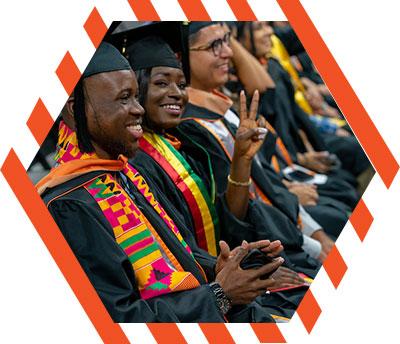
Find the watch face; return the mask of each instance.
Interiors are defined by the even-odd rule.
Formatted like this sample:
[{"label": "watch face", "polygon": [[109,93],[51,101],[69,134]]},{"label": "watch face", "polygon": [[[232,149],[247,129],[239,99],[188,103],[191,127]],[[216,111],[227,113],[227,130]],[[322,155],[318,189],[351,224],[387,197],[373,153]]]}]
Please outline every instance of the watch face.
[{"label": "watch face", "polygon": [[219,306],[221,310],[224,313],[222,314],[226,314],[229,311],[230,307],[230,303],[226,297],[224,298],[223,299],[219,301]]},{"label": "watch face", "polygon": [[224,315],[230,310],[231,306],[231,302],[225,294],[223,290],[219,285],[218,283],[214,282],[210,284],[210,286],[217,299],[217,304],[219,308]]}]

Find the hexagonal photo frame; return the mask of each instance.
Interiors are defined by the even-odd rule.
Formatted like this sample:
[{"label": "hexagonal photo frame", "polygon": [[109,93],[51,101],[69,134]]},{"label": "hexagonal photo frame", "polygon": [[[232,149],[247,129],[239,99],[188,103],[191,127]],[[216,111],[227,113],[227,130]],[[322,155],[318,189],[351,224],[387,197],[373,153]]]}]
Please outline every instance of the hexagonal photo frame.
[{"label": "hexagonal photo frame", "polygon": [[[346,117],[348,122],[363,146],[373,165],[388,189],[398,171],[399,166],[349,84],[299,1],[289,1],[277,0],[296,32]],[[27,176],[25,170],[12,148],[1,169],[3,174],[60,268],[104,342],[124,342],[128,339],[119,325],[113,323],[97,295],[40,199]],[[40,97],[27,123],[27,124],[40,146],[54,121]],[[69,52],[67,52],[57,69],[56,73],[67,93],[70,94],[80,76],[80,72]],[[321,311],[317,301],[310,290],[302,302],[297,312],[308,332],[311,332]],[[346,271],[346,264],[337,248],[334,248],[323,266],[336,289]],[[350,220],[361,241],[365,238],[373,218],[365,203],[361,199]],[[95,7],[83,26],[95,46],[99,45],[107,29],[98,11]],[[251,324],[252,328],[260,342],[287,342],[276,324]],[[164,342],[167,332],[169,340],[186,341],[175,324],[147,324],[157,342]],[[199,324],[203,333],[210,342],[216,342],[224,338],[223,342],[233,340],[224,324]],[[178,1],[189,20],[211,20],[201,1],[182,1]],[[159,20],[160,18],[150,1],[131,1],[129,3],[138,20]],[[238,20],[253,20],[257,19],[247,1],[232,1],[227,2]],[[338,263],[343,269],[337,269]]]}]

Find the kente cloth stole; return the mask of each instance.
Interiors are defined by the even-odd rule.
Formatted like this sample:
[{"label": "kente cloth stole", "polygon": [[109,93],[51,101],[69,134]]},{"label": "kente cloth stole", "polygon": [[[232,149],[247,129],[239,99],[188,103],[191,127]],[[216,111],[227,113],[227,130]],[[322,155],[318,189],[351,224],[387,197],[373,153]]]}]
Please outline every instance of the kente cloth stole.
[{"label": "kente cloth stole", "polygon": [[[233,156],[235,140],[225,125],[222,120],[218,120],[210,121],[192,117],[187,119],[193,120],[210,132],[214,137],[223,149],[226,155],[231,162]],[[257,185],[251,177],[252,182],[249,187],[249,191],[253,198],[259,198],[263,200],[268,206],[273,204]]]},{"label": "kente cloth stole", "polygon": [[145,133],[140,141],[140,148],[154,160],[168,175],[184,196],[193,219],[196,235],[196,240],[199,246],[213,255],[217,256],[217,241],[216,237],[219,231],[218,226],[218,220],[215,208],[206,189],[201,179],[194,172],[183,156],[162,136],[155,134]]},{"label": "kente cloth stole", "polygon": [[[84,187],[95,200],[113,229],[116,242],[127,255],[134,269],[139,291],[143,299],[147,299],[164,294],[196,288],[200,285],[197,279],[189,272],[185,272],[173,254],[165,244],[151,224],[133,202],[124,189],[119,185],[111,174],[105,174],[87,183]],[[148,185],[142,176],[128,163],[122,171],[144,197],[174,234],[195,262],[191,249],[183,239],[177,227],[158,202],[150,191]],[[81,158],[85,159],[94,158],[96,154],[88,154],[80,152],[78,147],[75,133],[62,123],[60,129],[57,156],[57,162],[62,163]]]},{"label": "kente cloth stole", "polygon": [[95,153],[82,153],[79,148],[77,139],[76,132],[72,130],[62,121],[61,121],[59,126],[58,141],[55,155],[54,160],[59,164],[78,159],[88,159],[96,157]]}]

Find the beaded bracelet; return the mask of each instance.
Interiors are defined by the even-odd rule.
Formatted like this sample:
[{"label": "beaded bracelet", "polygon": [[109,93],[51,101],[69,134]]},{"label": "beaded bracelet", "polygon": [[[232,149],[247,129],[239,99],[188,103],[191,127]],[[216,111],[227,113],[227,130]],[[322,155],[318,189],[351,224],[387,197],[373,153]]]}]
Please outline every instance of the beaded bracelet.
[{"label": "beaded bracelet", "polygon": [[229,183],[235,186],[247,187],[250,186],[251,182],[251,179],[250,179],[246,182],[239,182],[232,179],[230,175],[229,174],[227,178]]}]

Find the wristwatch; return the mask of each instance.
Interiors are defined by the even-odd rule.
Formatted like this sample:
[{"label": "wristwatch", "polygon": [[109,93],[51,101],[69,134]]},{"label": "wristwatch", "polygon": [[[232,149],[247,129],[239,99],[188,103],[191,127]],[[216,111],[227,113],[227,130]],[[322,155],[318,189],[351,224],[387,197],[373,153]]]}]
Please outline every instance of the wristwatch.
[{"label": "wristwatch", "polygon": [[213,292],[216,297],[218,307],[224,316],[231,308],[232,306],[232,301],[228,298],[220,285],[216,282],[213,282],[209,284],[209,286]]}]

